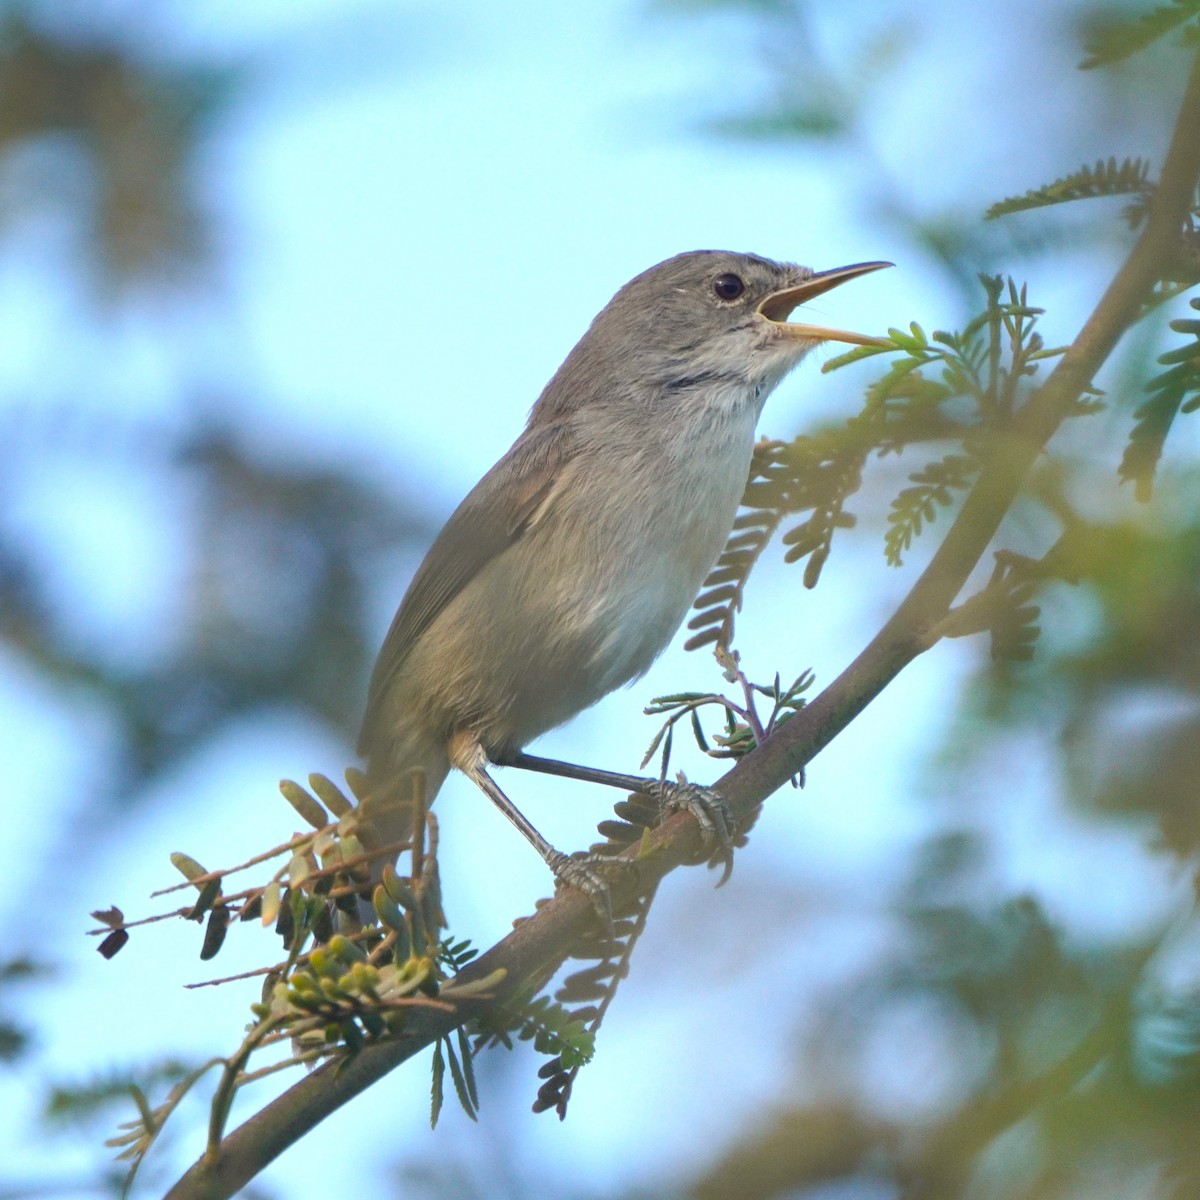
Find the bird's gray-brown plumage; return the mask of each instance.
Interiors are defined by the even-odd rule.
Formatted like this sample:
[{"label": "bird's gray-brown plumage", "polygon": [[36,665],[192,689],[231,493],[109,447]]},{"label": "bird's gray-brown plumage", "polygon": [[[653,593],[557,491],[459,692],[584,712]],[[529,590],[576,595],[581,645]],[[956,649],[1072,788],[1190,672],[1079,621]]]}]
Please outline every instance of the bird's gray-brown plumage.
[{"label": "bird's gray-brown plumage", "polygon": [[451,766],[458,766],[482,784],[483,770],[646,670],[677,629],[727,538],[746,482],[757,421],[767,394],[820,340],[870,341],[853,334],[786,322],[794,305],[884,263],[869,263],[814,275],[809,269],[745,254],[700,250],[676,256],[640,274],[616,293],[541,393],[518,440],[466,497],[432,545],[402,600],[374,668],[360,742],[372,788],[362,813],[382,843],[407,837],[412,816],[395,783],[413,768],[422,771],[426,798],[432,800]]}]

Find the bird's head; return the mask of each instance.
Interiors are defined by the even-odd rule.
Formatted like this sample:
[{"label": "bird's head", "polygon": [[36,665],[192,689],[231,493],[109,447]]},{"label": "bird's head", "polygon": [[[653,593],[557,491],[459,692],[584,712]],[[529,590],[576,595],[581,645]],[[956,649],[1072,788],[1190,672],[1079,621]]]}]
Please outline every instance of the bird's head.
[{"label": "bird's head", "polygon": [[724,251],[694,251],[677,255],[644,271],[621,288],[595,319],[547,391],[592,392],[590,385],[604,378],[610,387],[680,391],[698,387],[744,386],[765,394],[812,348],[826,340],[867,346],[889,344],[875,337],[788,319],[798,307],[849,280],[893,264],[886,262],[865,262],[822,271],[748,254]]}]

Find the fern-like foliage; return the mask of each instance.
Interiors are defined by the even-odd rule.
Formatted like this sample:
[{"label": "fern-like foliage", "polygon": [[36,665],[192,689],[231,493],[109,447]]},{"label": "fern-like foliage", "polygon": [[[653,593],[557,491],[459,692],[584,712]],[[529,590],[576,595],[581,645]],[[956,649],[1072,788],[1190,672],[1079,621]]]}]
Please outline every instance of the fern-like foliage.
[{"label": "fern-like foliage", "polygon": [[[537,1072],[542,1081],[532,1107],[534,1112],[555,1111],[564,1119],[579,1070],[591,1059],[600,1025],[628,971],[634,947],[643,932],[656,891],[654,887],[614,912],[611,927],[590,934],[574,947],[568,957],[589,962],[588,966],[569,975],[556,992],[553,1002],[547,997],[533,995],[546,981],[534,981],[523,994],[506,1001],[477,1024],[475,1051],[498,1043],[511,1046],[511,1035],[533,1042],[537,1052],[553,1055]],[[606,840],[591,846],[591,853],[615,856],[640,840],[660,819],[659,807],[646,796],[634,795],[614,806],[617,818],[600,822],[599,831]]]},{"label": "fern-like foliage", "polygon": [[[1135,411],[1135,422],[1119,468],[1120,479],[1134,482],[1136,499],[1143,502],[1150,500],[1155,475],[1167,436],[1177,414],[1191,412],[1200,406],[1200,319],[1183,319],[1170,322],[1171,330],[1191,335],[1185,344],[1159,357],[1157,361],[1168,369],[1155,377],[1145,386],[1149,396]],[[1193,309],[1200,310],[1200,299],[1194,299],[1189,302]]]},{"label": "fern-like foliage", "polygon": [[733,642],[736,612],[740,611],[748,578],[764,550],[789,516],[807,512],[807,517],[784,536],[787,562],[805,559],[804,586],[814,587],[829,556],[836,532],[854,527],[856,517],[846,509],[848,501],[860,489],[865,463],[873,451],[898,450],[909,442],[952,435],[954,423],[921,402],[917,380],[905,380],[912,389],[904,403],[893,403],[896,398],[870,399],[866,410],[840,427],[799,438],[790,443],[762,442],[757,447],[752,471],[730,539],[694,605],[698,612],[687,624],[693,634],[684,645],[689,650],[712,644],[728,648]]},{"label": "fern-like foliage", "polygon": [[[1025,289],[998,277],[980,276],[987,300],[984,309],[959,332],[927,332],[919,325],[889,330],[889,347],[862,346],[825,364],[826,372],[889,351],[896,354],[887,371],[867,389],[865,409],[840,426],[785,442],[765,441],[758,445],[740,513],[730,540],[696,602],[687,649],[713,643],[727,650],[733,640],[735,615],[740,610],[749,574],[774,534],[798,513],[804,518],[783,533],[786,562],[805,560],[804,586],[815,586],[838,532],[854,527],[856,518],[847,506],[861,486],[867,462],[923,444],[947,447],[941,455],[916,472],[893,504],[884,543],[888,562],[898,566],[915,537],[970,484],[985,463],[989,447],[1013,419],[1028,381],[1043,361],[1063,353],[1061,348],[1047,348],[1035,327],[1041,310],[1029,305]],[[683,709],[716,701],[712,696],[688,697]],[[1075,411],[1089,411],[1094,405],[1084,400]]]},{"label": "fern-like foliage", "polygon": [[952,492],[965,490],[977,475],[980,463],[970,454],[950,454],[910,476],[912,485],[902,490],[893,502],[885,538],[885,552],[888,564],[900,566],[904,555],[925,525],[934,521],[938,507],[949,507],[953,500]]},{"label": "fern-like foliage", "polygon": [[1141,158],[1127,158],[1119,163],[1111,156],[1107,161],[1099,160],[1092,166],[1085,165],[1078,170],[1051,183],[1029,191],[1020,196],[1009,197],[991,206],[985,214],[985,219],[991,219],[1017,212],[1084,199],[1120,195],[1134,195],[1138,199],[1126,209],[1124,215],[1132,228],[1140,223],[1154,186],[1149,177],[1149,163]]},{"label": "fern-like foliage", "polygon": [[[232,927],[252,922],[273,929],[284,945],[285,959],[214,984],[255,976],[262,978],[261,1000],[250,1006],[255,1018],[239,1048],[227,1058],[213,1059],[180,1080],[157,1108],[134,1090],[139,1113],[111,1143],[135,1171],[184,1095],[210,1069],[219,1074],[209,1123],[211,1151],[221,1136],[235,1095],[248,1082],[290,1066],[351,1058],[369,1041],[402,1036],[410,1013],[416,1008],[485,992],[498,982],[491,978],[454,988],[453,979],[476,954],[467,942],[446,939],[437,866],[437,826],[423,806],[423,785],[419,777],[411,778],[416,833],[409,844],[413,873],[403,878],[386,865],[379,886],[372,883],[370,863],[383,855],[394,859],[400,847],[394,845],[367,852],[358,837],[358,805],[327,777],[312,774],[307,788],[285,779],[279,791],[310,829],[234,868],[209,871],[187,854],[173,853],[171,861],[197,895],[193,903],[146,920],[173,917],[205,923],[201,959],[214,958]],[[440,1111],[447,1064],[457,1096],[470,1117],[476,1115],[478,1099],[466,1035],[442,1038],[433,1058],[433,1119]],[[133,925],[115,908],[95,914],[109,952],[115,953]],[[264,881],[237,890],[229,885],[232,875],[277,859],[283,860]],[[261,1051],[291,1045],[291,1055],[251,1071]],[[366,779],[353,768],[346,773],[350,791],[360,800],[366,793]],[[366,903],[374,907],[374,921],[362,919]]]},{"label": "fern-like foliage", "polygon": [[743,505],[747,508],[735,520],[729,540],[693,605],[700,613],[688,623],[689,630],[699,630],[684,645],[689,650],[715,642],[725,645],[732,643],[734,614],[741,609],[745,584],[754,565],[771,540],[783,517],[783,510],[777,505],[756,503],[756,498],[781,470],[776,457],[784,447],[784,443],[763,439],[755,446]]},{"label": "fern-like foliage", "polygon": [[559,1005],[577,1005],[569,1011],[572,1021],[568,1029],[577,1030],[588,1051],[586,1056],[577,1053],[571,1044],[560,1050],[538,1070],[542,1082],[533,1106],[534,1112],[555,1111],[561,1119],[565,1118],[571,1093],[580,1069],[590,1057],[590,1050],[604,1016],[614,1000],[620,983],[628,974],[632,953],[644,930],[654,896],[654,890],[642,897],[614,925],[613,930],[591,945],[578,948],[573,957],[593,959],[592,964],[569,975],[554,995]]},{"label": "fern-like foliage", "polygon": [[941,637],[963,637],[985,632],[990,633],[990,652],[993,662],[1024,662],[1031,659],[1040,631],[1037,621],[1041,611],[1032,601],[1037,589],[1049,580],[1070,578],[1064,571],[1068,555],[1064,552],[1070,538],[1065,534],[1042,559],[1034,559],[1006,550],[996,551],[993,574],[987,586],[950,611],[936,630]]},{"label": "fern-like foliage", "polygon": [[[452,1034],[440,1038],[435,1046],[432,1064],[431,1104],[430,1123],[432,1128],[436,1128],[444,1100],[444,1078],[446,1062],[448,1061],[453,1085],[462,1110],[474,1121],[478,1118],[479,1100],[473,1065],[473,1050],[465,1029],[461,1026]],[[455,1041],[459,1045],[456,1053]]]},{"label": "fern-like foliage", "polygon": [[[603,1013],[593,1005],[573,1010],[547,996],[530,997],[527,993],[521,1003],[511,1000],[488,1015],[485,1021],[475,1022],[476,1039],[473,1053],[478,1054],[483,1048],[501,1045],[512,1048],[514,1034],[519,1040],[532,1041],[536,1052],[553,1055],[538,1071],[542,1081],[533,1108],[536,1113],[555,1108],[561,1119],[565,1117],[572,1087],[579,1070],[593,1058],[596,1031]],[[614,923],[613,937],[629,939],[629,922],[621,920]],[[608,975],[607,992],[610,1002],[623,972]]]},{"label": "fern-like foliage", "polygon": [[1003,605],[999,605],[990,629],[990,655],[993,662],[1026,662],[1032,659],[1036,642],[1042,631],[1037,622],[1041,609],[1031,602],[1036,591],[1033,582],[1010,586]]},{"label": "fern-like foliage", "polygon": [[[753,683],[742,672],[736,653],[718,648],[718,659],[723,661],[726,680],[740,686],[742,694],[739,700],[717,693],[685,692],[656,698],[644,710],[646,715],[667,715],[667,719],[657,732],[642,760],[643,769],[657,752],[661,755],[660,774],[664,779],[668,776],[675,726],[685,719],[689,722],[697,747],[710,757],[723,760],[740,759],[764,741],[806,703],[805,694],[815,682],[814,673],[806,670],[785,689],[777,672],[770,685]],[[712,708],[719,710],[723,728],[719,733],[704,729],[701,713]],[[770,702],[770,710],[765,719],[757,712],[760,697]]]},{"label": "fern-like foliage", "polygon": [[[1130,20],[1120,20],[1107,24],[1091,41],[1087,48],[1088,57],[1080,64],[1083,69],[1090,69],[1120,61],[1149,46],[1186,22],[1196,22],[1200,15],[1200,0],[1172,0]],[[1194,23],[1183,31],[1181,40],[1197,37],[1198,25]]]}]

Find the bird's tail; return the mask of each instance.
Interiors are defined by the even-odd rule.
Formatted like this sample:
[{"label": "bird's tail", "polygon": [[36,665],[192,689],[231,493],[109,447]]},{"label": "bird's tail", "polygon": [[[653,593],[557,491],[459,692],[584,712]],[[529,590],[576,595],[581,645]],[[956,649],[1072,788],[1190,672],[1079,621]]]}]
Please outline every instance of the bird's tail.
[{"label": "bird's tail", "polygon": [[393,741],[385,754],[369,754],[367,774],[368,788],[360,803],[359,818],[359,837],[367,851],[388,850],[372,861],[372,875],[377,881],[386,865],[393,863],[413,837],[416,815],[430,806],[448,774],[449,764],[444,745],[439,739],[417,736]]}]

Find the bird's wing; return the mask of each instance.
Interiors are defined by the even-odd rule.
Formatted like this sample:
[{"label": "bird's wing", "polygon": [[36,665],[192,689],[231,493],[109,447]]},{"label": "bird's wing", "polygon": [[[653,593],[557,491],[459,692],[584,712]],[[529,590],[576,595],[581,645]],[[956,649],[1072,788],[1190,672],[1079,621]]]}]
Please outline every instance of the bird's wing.
[{"label": "bird's wing", "polygon": [[372,674],[366,711],[359,739],[359,753],[364,753],[384,693],[421,635],[464,587],[492,560],[514,544],[528,528],[573,456],[574,443],[565,422],[553,422],[527,431],[469,493],[441,531],[412,580],[389,629]]}]

